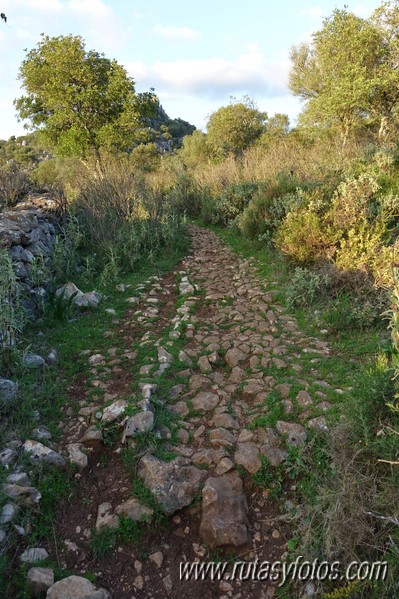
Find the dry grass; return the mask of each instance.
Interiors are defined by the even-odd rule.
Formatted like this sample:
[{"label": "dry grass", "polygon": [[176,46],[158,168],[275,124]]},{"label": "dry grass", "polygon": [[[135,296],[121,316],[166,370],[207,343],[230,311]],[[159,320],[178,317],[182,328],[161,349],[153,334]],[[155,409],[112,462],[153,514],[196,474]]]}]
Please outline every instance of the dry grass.
[{"label": "dry grass", "polygon": [[217,196],[227,185],[248,182],[273,181],[280,172],[293,173],[299,182],[322,179],[327,171],[343,168],[349,160],[360,154],[358,144],[348,145],[344,150],[332,142],[319,141],[309,146],[304,146],[293,137],[280,141],[268,149],[255,146],[246,151],[241,159],[230,158],[219,164],[210,164],[198,167],[192,175],[200,188],[208,188]]}]

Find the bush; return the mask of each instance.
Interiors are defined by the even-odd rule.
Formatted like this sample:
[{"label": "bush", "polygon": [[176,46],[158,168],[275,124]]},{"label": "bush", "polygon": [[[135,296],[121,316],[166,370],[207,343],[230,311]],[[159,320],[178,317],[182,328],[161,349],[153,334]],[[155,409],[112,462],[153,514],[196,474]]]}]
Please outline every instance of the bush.
[{"label": "bush", "polygon": [[8,369],[11,363],[12,357],[18,334],[22,331],[23,327],[26,322],[26,313],[23,307],[22,300],[21,288],[16,278],[12,261],[6,249],[1,248],[0,251],[0,369]]},{"label": "bush", "polygon": [[281,225],[275,238],[276,246],[295,263],[310,263],[322,258],[329,257],[334,251],[334,241],[329,230],[327,230],[323,221],[317,214],[306,209],[301,209],[289,213]]},{"label": "bush", "polygon": [[255,196],[244,212],[239,220],[239,228],[244,235],[251,238],[258,238],[266,234],[270,240],[285,217],[293,208],[300,205],[303,200],[303,194],[302,190],[298,188],[293,192],[280,196],[274,195],[278,191],[274,188],[267,190],[260,190]]},{"label": "bush", "polygon": [[383,241],[387,234],[386,220],[380,218],[373,224],[364,221],[349,229],[346,234],[340,241],[335,257],[335,263],[338,268],[344,270],[360,270],[377,278],[382,274],[382,270],[387,267],[386,260],[389,259],[389,253],[383,251]]},{"label": "bush", "polygon": [[248,205],[254,195],[262,186],[257,183],[244,182],[246,183],[228,185],[222,193],[211,201],[205,201],[206,205],[202,207],[201,214],[207,224],[216,224],[226,226],[235,224],[240,216]]},{"label": "bush", "polygon": [[205,199],[209,192],[206,188],[202,189],[198,188],[192,179],[185,173],[178,175],[174,186],[168,193],[166,199],[170,211],[177,214],[181,214],[185,213],[189,216],[194,218],[199,216],[201,212],[201,207]]},{"label": "bush", "polygon": [[290,308],[309,306],[316,300],[323,287],[328,284],[328,276],[318,274],[306,268],[297,267],[292,276],[291,281],[287,288],[286,297],[287,303]]},{"label": "bush", "polygon": [[0,208],[5,207],[12,207],[30,191],[31,187],[31,183],[27,174],[15,164],[13,164],[0,168]]}]

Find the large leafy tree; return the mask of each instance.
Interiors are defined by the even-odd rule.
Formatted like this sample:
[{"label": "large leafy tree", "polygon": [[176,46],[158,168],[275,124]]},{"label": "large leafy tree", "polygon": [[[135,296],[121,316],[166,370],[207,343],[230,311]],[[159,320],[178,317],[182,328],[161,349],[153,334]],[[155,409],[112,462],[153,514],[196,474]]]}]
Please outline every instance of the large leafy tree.
[{"label": "large leafy tree", "polygon": [[38,129],[41,139],[58,155],[79,157],[87,166],[94,155],[97,172],[101,176],[101,149],[116,150],[127,150],[142,140],[146,130],[145,120],[157,104],[157,99],[152,92],[136,94],[133,79],[129,77],[125,69],[116,62],[93,50],[87,51],[82,37],[69,35],[56,37],[43,36],[35,48],[28,52],[20,68],[19,77],[27,94],[14,101],[21,120],[28,120],[27,128]]},{"label": "large leafy tree", "polygon": [[380,31],[372,23],[344,10],[336,9],[329,18],[325,19],[321,30],[313,34],[313,42],[309,44],[303,43],[291,49],[292,66],[289,79],[290,90],[306,102],[301,118],[301,122],[308,125],[334,127],[342,134],[343,144],[347,140],[350,133],[357,127],[362,126],[375,115],[378,96],[385,76],[382,66],[385,62],[387,49],[383,42]]},{"label": "large leafy tree", "polygon": [[254,143],[260,136],[264,132],[267,119],[267,113],[259,111],[253,101],[249,97],[245,97],[240,101],[234,101],[229,105],[220,108],[210,116],[207,125],[207,143],[216,157],[223,158],[231,154],[238,157],[243,151]]},{"label": "large leafy tree", "polygon": [[380,67],[380,81],[374,92],[373,103],[373,111],[379,121],[379,139],[383,138],[396,136],[398,122],[399,104],[399,0],[394,0],[385,2],[373,13],[371,21],[375,26],[380,34],[384,50],[384,60]]}]

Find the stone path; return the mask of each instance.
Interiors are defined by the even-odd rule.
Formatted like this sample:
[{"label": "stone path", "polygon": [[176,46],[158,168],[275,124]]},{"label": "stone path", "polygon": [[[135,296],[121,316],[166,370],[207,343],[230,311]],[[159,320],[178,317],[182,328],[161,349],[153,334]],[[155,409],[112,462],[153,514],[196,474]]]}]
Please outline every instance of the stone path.
[{"label": "stone path", "polygon": [[[176,279],[170,275],[160,279],[154,277],[127,301],[132,305],[127,320],[118,331],[127,348],[123,351],[111,348],[107,354],[88,352],[87,358],[92,378],[92,387],[101,392],[96,399],[90,394],[81,397],[78,420],[71,419],[66,435],[66,452],[79,469],[80,493],[64,511],[60,534],[67,545],[61,553],[61,566],[86,571],[100,570],[99,582],[117,599],[166,596],[183,597],[274,597],[276,589],[271,583],[233,580],[188,582],[179,580],[178,561],[210,561],[217,550],[226,549],[247,560],[270,560],[286,558],[287,536],[281,517],[268,499],[268,491],[256,485],[253,476],[266,471],[271,473],[308,442],[313,433],[328,430],[324,413],[330,408],[326,393],[330,383],[319,379],[317,361],[330,353],[326,342],[304,336],[294,319],[276,303],[274,283],[262,280],[251,260],[240,259],[211,232],[191,225],[192,251],[182,263]],[[138,520],[145,516],[151,520],[154,511],[132,496],[129,477],[120,465],[121,447],[136,447],[143,432],[162,440],[177,457],[168,462],[158,457],[152,441],[137,457],[136,474],[157,499],[170,522],[170,528],[148,539],[145,561],[129,547],[120,546],[107,558],[94,561],[86,549],[93,529],[118,528],[118,514]],[[108,429],[117,425],[117,444],[108,451],[108,463],[100,464]],[[174,426],[157,424],[157,414],[166,408],[181,417]],[[169,388],[161,383],[170,377],[180,381]],[[138,383],[137,394],[133,399],[129,390],[133,381]],[[308,355],[307,368],[303,364],[303,355]],[[286,510],[294,506],[287,500]],[[135,365],[143,354],[146,359]]]}]

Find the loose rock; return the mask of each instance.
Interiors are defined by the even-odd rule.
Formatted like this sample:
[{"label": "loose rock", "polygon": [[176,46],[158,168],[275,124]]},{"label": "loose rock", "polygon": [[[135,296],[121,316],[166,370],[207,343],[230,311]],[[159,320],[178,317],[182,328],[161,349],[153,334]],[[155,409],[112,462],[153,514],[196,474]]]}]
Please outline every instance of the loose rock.
[{"label": "loose rock", "polygon": [[27,574],[27,578],[32,595],[38,595],[43,592],[46,592],[54,583],[54,570],[47,568],[34,567],[30,568]]},{"label": "loose rock", "polygon": [[23,445],[24,451],[29,454],[30,459],[33,464],[44,462],[58,467],[64,467],[66,463],[64,459],[60,454],[49,448],[37,441],[31,440],[27,440]]},{"label": "loose rock", "polygon": [[191,465],[189,460],[182,458],[178,458],[170,462],[164,462],[151,455],[147,454],[140,460],[139,467],[139,475],[145,485],[159,502],[166,514],[170,515],[182,508],[190,504],[199,490],[206,476],[205,472]]},{"label": "loose rock", "polygon": [[49,588],[47,592],[46,599],[111,599],[110,595],[104,588],[97,589],[88,579],[78,576],[70,576],[59,581]]},{"label": "loose rock", "polygon": [[247,503],[242,482],[238,474],[233,471],[218,478],[208,478],[203,490],[202,516],[200,527],[200,533],[207,545],[212,548],[222,547],[227,548],[240,548],[249,544],[247,509]]}]

